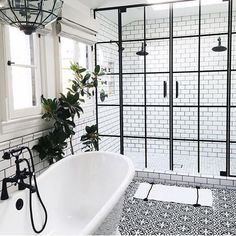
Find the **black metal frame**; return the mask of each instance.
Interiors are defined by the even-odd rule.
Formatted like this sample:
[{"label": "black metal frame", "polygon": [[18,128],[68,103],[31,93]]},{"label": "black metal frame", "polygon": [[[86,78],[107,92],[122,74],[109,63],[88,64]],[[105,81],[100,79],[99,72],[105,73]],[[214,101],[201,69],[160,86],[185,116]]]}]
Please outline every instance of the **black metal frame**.
[{"label": "black metal frame", "polygon": [[[94,17],[96,17],[96,12],[111,10],[118,10],[118,41],[111,41],[97,42],[95,49],[95,63],[97,63],[97,59],[96,55],[97,51],[97,45],[104,44],[117,43],[119,46],[119,72],[109,73],[106,75],[115,75],[119,76],[119,85],[120,93],[119,104],[99,104],[97,96],[96,97],[96,118],[97,124],[99,124],[98,115],[98,107],[120,107],[120,135],[105,135],[101,134],[102,137],[109,137],[120,138],[120,150],[121,154],[124,154],[124,138],[145,139],[145,167],[147,167],[147,143],[148,139],[161,140],[169,140],[169,155],[170,165],[169,169],[173,170],[174,165],[173,146],[173,141],[184,141],[197,143],[198,149],[198,172],[200,172],[201,157],[200,156],[200,146],[202,142],[217,143],[225,143],[226,147],[226,176],[235,176],[230,174],[230,143],[236,143],[236,140],[231,142],[230,131],[230,126],[231,108],[236,108],[236,106],[231,105],[231,72],[236,70],[231,68],[231,61],[232,57],[231,53],[232,45],[232,35],[236,33],[232,31],[233,0],[228,0],[228,33],[219,33],[201,34],[201,19],[202,11],[201,0],[199,0],[199,21],[198,25],[199,29],[199,33],[195,35],[173,36],[173,4],[177,2],[182,2],[182,0],[175,0],[177,1],[166,2],[169,6],[169,37],[155,38],[146,38],[146,7],[149,6],[162,4],[164,3],[148,4],[142,4],[95,9],[94,12]],[[146,56],[144,56],[144,68],[143,72],[128,73],[123,72],[122,57],[122,43],[135,42],[144,42],[144,46],[147,42],[153,40],[169,40],[169,71],[157,72],[148,72],[146,66]],[[219,36],[220,35],[228,36],[227,70],[201,70],[201,37]],[[201,92],[200,88],[201,80],[201,74],[205,72],[223,72],[227,73],[227,98],[226,105],[201,105],[200,96]],[[200,139],[200,133],[201,129],[200,124],[200,114],[201,108],[215,108],[213,107],[222,108],[226,108],[226,140],[220,140]],[[173,64],[173,40],[182,38],[198,38],[198,71],[174,71]],[[198,80],[198,100],[197,105],[173,105],[173,75],[179,73],[196,73]],[[190,139],[174,138],[173,133],[173,112],[175,107],[197,108],[198,126],[197,135],[197,139]],[[154,74],[169,74],[169,105],[148,105],[147,103],[146,76]],[[143,7],[144,17],[144,38],[138,39],[122,40],[122,13],[126,11],[127,8],[136,8],[138,7]],[[150,137],[147,132],[147,107],[164,107],[169,108],[169,137]],[[123,75],[144,75],[144,104],[133,104],[127,105],[123,103]],[[144,107],[144,120],[145,124],[144,129],[144,136],[130,136],[124,135],[123,124],[123,111],[124,107]]]}]

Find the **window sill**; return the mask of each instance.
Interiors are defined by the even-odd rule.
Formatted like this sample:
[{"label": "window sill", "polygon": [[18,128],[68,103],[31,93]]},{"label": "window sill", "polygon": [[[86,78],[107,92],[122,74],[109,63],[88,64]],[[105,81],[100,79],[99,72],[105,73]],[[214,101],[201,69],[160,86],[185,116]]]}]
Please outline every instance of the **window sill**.
[{"label": "window sill", "polygon": [[19,119],[17,119],[6,121],[1,122],[1,129],[0,142],[3,142],[7,140],[19,137],[30,134],[47,129],[51,127],[51,124],[46,122],[45,121],[41,119],[41,115],[37,115],[37,116],[28,117]]}]

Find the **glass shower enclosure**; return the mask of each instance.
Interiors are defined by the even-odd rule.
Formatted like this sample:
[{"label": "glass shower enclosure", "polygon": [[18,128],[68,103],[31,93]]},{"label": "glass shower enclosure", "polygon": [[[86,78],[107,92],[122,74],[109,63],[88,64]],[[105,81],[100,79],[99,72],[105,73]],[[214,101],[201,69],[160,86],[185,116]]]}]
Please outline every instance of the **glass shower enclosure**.
[{"label": "glass shower enclosure", "polygon": [[114,7],[95,10],[95,16],[101,25],[98,35],[98,41],[95,46],[95,63],[101,65],[105,74],[96,91],[96,118],[101,139],[99,146],[100,150],[115,151],[126,155],[132,159],[136,168],[140,169],[147,168],[158,171],[173,170],[177,172],[200,173],[205,174],[235,176],[236,172],[236,48],[236,7],[232,0],[224,1],[199,0],[183,2],[178,1],[161,4],[152,4]]}]

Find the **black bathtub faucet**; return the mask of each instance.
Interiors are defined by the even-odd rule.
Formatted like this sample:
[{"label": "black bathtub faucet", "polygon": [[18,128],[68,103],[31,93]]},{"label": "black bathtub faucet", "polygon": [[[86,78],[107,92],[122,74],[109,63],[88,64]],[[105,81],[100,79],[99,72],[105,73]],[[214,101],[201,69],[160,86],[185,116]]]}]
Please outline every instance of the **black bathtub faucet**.
[{"label": "black bathtub faucet", "polygon": [[[5,152],[2,158],[5,160],[8,160],[12,158],[13,157],[15,158],[16,170],[15,175],[12,177],[8,177],[3,179],[2,184],[1,200],[5,200],[9,198],[7,188],[7,183],[14,183],[16,186],[18,183],[18,189],[20,190],[29,189],[32,193],[36,191],[35,186],[26,183],[23,181],[29,177],[31,179],[34,174],[31,170],[30,164],[28,160],[24,158],[20,158],[20,156],[22,153],[24,149],[28,149],[28,147],[18,147],[20,148],[13,149],[7,152]],[[25,167],[22,171],[20,168],[20,164],[24,162],[26,162],[28,168],[26,169]]]}]

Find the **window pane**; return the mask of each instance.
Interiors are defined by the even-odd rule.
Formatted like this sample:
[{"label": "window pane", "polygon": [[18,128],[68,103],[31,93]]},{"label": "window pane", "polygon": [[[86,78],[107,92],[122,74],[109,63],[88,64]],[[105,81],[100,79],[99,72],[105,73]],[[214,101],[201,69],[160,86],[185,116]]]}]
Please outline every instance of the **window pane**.
[{"label": "window pane", "polygon": [[146,37],[147,39],[154,38],[158,38],[169,37],[169,5],[167,4],[160,5],[158,4],[159,5],[154,5],[146,7]]},{"label": "window pane", "polygon": [[144,139],[132,138],[124,138],[124,155],[128,156],[132,161],[134,165],[135,169],[143,169],[145,166],[145,141]]},{"label": "window pane", "polygon": [[127,136],[144,137],[145,135],[145,123],[144,108],[142,107],[124,107],[123,109],[124,115],[123,113],[124,131],[124,135]]},{"label": "window pane", "polygon": [[142,7],[138,7],[136,8],[128,8],[124,14],[122,14],[122,34],[123,40],[139,39],[143,39],[144,37],[144,8]]},{"label": "window pane", "polygon": [[147,142],[147,165],[148,169],[155,169],[155,171],[164,171],[169,170],[169,140],[164,140],[148,139]]},{"label": "window pane", "polygon": [[35,85],[36,87],[35,80],[35,73],[34,69],[28,68],[16,67],[12,67],[12,78],[13,98],[13,102],[14,108],[15,110],[19,109],[28,108],[38,105],[36,103],[36,96]]},{"label": "window pane", "polygon": [[226,35],[216,36],[218,35],[214,36],[211,36],[201,37],[201,58],[200,56],[201,62],[201,70],[226,70],[227,68],[227,49],[226,51],[218,52],[213,51],[212,48],[218,46],[219,42],[218,40],[220,37],[221,41],[221,45],[225,47],[227,47],[228,38]]},{"label": "window pane", "polygon": [[70,80],[73,79],[73,73],[70,69],[70,65],[75,62],[79,64],[82,67],[89,69],[89,60],[88,56],[89,50],[89,46],[83,43],[70,39],[66,38],[62,38],[61,41],[61,56],[62,76],[62,84],[63,92],[67,92],[67,89],[70,85]]},{"label": "window pane", "polygon": [[192,38],[182,38],[174,39],[173,44],[173,63],[174,71],[197,71],[198,67],[198,39],[199,38],[196,37]]},{"label": "window pane", "polygon": [[17,63],[15,64],[32,65],[34,64],[34,52],[33,47],[34,49],[33,40],[33,36],[28,36],[23,33],[18,29],[13,27],[9,27],[10,48],[10,57],[11,61]]},{"label": "window pane", "polygon": [[99,146],[99,150],[102,151],[112,152],[116,153],[120,153],[120,138],[118,137],[100,137]]},{"label": "window pane", "polygon": [[98,94],[97,92],[98,100],[98,104],[111,104],[115,105],[119,104],[119,79],[118,75],[104,75],[101,81],[98,82],[98,88],[97,86]]},{"label": "window pane", "polygon": [[120,122],[119,117],[120,119],[120,114],[119,107],[117,106],[101,106],[99,107],[98,108],[98,115],[99,125],[98,123],[99,134],[104,135],[119,135],[120,133]]},{"label": "window pane", "polygon": [[202,174],[212,175],[216,176],[220,176],[220,171],[225,171],[226,165],[226,143],[202,142],[200,144],[200,169]]},{"label": "window pane", "polygon": [[197,173],[198,169],[198,144],[197,142],[183,141],[174,141],[173,146],[174,164],[174,171],[179,172],[190,173],[192,174]]},{"label": "window pane", "polygon": [[173,6],[173,31],[174,36],[176,36],[197,35],[199,32],[199,3],[198,1],[194,1],[186,2],[182,1],[184,2],[174,3]]}]

